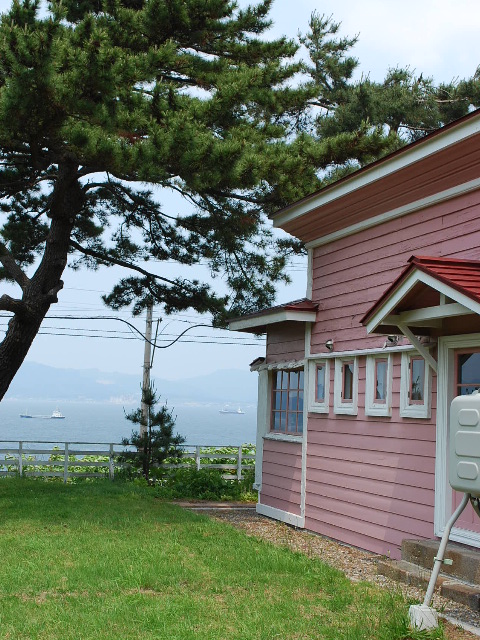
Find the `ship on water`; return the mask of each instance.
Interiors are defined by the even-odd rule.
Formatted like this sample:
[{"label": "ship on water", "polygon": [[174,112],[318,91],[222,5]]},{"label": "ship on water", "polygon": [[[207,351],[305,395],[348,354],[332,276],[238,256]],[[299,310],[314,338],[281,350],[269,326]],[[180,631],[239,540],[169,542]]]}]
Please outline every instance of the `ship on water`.
[{"label": "ship on water", "polygon": [[34,419],[65,419],[65,417],[57,408],[53,411],[51,415],[40,415],[30,414],[26,411],[25,413],[21,414],[20,415],[21,418]]},{"label": "ship on water", "polygon": [[227,404],[220,411],[219,409],[219,413],[224,414],[229,414],[244,415],[245,412],[241,410],[240,406],[237,410],[229,408]]}]

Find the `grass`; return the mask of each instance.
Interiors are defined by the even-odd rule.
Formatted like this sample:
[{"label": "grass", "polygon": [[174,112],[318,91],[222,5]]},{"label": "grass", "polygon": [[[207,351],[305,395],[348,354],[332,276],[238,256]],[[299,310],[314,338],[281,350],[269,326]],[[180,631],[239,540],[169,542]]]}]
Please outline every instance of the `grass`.
[{"label": "grass", "polygon": [[[0,480],[0,552],[2,560],[0,576],[0,639],[139,640],[274,640],[314,639],[331,640],[392,640],[408,638],[406,615],[408,606],[400,596],[367,584],[351,584],[341,572],[299,554],[251,538],[229,526],[192,513],[158,500],[149,488],[104,482],[68,485],[21,479]],[[440,631],[434,637],[443,637]]]}]

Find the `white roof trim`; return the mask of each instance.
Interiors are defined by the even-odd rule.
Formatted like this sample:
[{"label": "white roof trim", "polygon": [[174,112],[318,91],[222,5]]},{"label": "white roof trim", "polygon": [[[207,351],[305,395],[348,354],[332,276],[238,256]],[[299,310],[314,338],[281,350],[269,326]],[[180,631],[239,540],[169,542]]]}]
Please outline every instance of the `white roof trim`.
[{"label": "white roof trim", "polygon": [[365,356],[368,355],[387,355],[390,353],[398,353],[411,351],[415,349],[411,344],[407,345],[378,347],[374,348],[342,351],[323,353],[318,353],[312,354],[306,359],[309,361],[333,359],[341,357]]},{"label": "white roof trim", "polygon": [[237,331],[252,329],[258,327],[290,321],[299,322],[315,322],[316,318],[316,311],[306,311],[281,309],[253,317],[240,318],[229,321],[228,325],[230,330]]},{"label": "white roof trim", "polygon": [[410,326],[436,326],[437,322],[448,317],[456,317],[471,314],[474,312],[459,303],[451,303],[447,304],[441,304],[436,306],[417,309],[402,312],[397,315],[388,315],[384,320],[385,324],[396,324],[394,325],[404,324]]},{"label": "white roof trim", "polygon": [[261,365],[255,370],[261,371],[265,370],[272,371],[276,370],[295,369],[302,369],[305,365],[305,359],[300,360],[286,361],[265,364]]},{"label": "white roof trim", "polygon": [[303,215],[313,209],[327,204],[350,193],[402,169],[414,163],[480,132],[480,116],[459,124],[446,131],[434,136],[411,148],[407,147],[401,153],[362,172],[358,175],[352,174],[351,178],[316,194],[305,200],[291,206],[285,211],[274,215],[274,226],[281,226]]},{"label": "white roof trim", "polygon": [[[408,293],[415,285],[421,282],[445,295],[460,305],[465,309],[465,314],[470,314],[472,313],[480,315],[480,304],[471,299],[470,297],[443,283],[436,278],[417,269],[415,269],[395,291],[386,300],[366,325],[367,333],[373,333],[381,323],[388,323],[389,319],[401,324],[405,322],[405,316],[401,314],[397,316],[390,314],[396,306]],[[432,307],[432,318],[448,317],[452,317],[452,310],[456,310],[458,316],[459,306],[445,305],[445,315],[441,316],[439,311],[440,306]],[[429,308],[425,308],[427,312]]]},{"label": "white roof trim", "polygon": [[424,208],[437,204],[480,188],[480,179],[476,179],[421,199],[358,223],[354,224],[305,244],[307,249],[312,249],[349,236],[359,232]]}]

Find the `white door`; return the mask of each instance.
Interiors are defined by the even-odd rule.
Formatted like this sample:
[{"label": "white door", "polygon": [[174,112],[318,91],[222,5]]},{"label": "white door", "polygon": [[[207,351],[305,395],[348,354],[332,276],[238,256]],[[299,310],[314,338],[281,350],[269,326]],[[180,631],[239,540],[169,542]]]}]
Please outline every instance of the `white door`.
[{"label": "white door", "polygon": [[[448,451],[450,431],[449,419],[450,403],[455,396],[472,393],[476,389],[480,389],[480,334],[475,335],[453,336],[439,339],[438,362],[438,379],[437,396],[438,400],[437,415],[437,438],[435,520],[435,535],[441,535],[448,520],[464,495],[452,490],[448,482]],[[469,545],[480,547],[480,519],[469,504],[456,523],[452,531],[451,539]]]}]

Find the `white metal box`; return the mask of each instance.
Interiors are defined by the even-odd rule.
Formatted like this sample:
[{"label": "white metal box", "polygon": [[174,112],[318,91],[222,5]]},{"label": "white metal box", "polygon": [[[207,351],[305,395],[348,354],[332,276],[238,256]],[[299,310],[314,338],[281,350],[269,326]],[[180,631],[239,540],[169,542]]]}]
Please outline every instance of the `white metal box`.
[{"label": "white metal box", "polygon": [[449,469],[449,479],[451,487],[457,491],[471,494],[475,496],[480,496],[480,394],[476,391],[470,395],[458,396],[453,399],[450,410],[450,446]]}]

